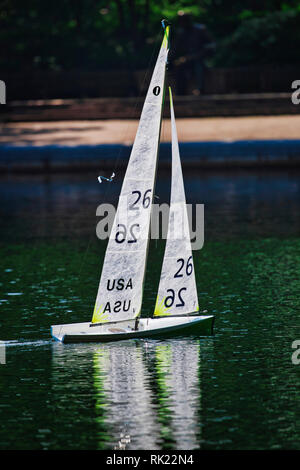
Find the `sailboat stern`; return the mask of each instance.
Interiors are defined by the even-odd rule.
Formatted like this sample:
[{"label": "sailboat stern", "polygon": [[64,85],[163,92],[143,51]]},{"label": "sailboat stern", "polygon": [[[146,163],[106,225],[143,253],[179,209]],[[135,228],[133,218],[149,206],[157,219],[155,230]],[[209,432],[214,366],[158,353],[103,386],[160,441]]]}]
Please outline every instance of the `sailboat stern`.
[{"label": "sailboat stern", "polygon": [[89,326],[91,322],[84,322],[82,323],[65,324],[59,325],[52,325],[51,328],[51,336],[57,341],[64,342],[64,339],[66,335],[84,335],[86,331],[88,331]]},{"label": "sailboat stern", "polygon": [[63,343],[72,342],[77,342],[100,341],[107,335],[114,335],[117,333],[122,333],[122,334],[135,331],[136,325],[136,319],[128,320],[116,322],[102,323],[97,323],[97,324],[89,322],[55,325],[51,326],[51,334],[54,339]]}]

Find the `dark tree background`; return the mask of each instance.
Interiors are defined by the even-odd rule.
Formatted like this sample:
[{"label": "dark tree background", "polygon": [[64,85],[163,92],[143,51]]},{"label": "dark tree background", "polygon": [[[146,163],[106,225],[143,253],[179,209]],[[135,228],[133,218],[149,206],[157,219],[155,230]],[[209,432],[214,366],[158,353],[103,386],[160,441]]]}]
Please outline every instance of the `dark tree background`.
[{"label": "dark tree background", "polygon": [[190,2],[183,0],[118,0],[105,1],[99,0],[63,0],[57,1],[25,0],[0,0],[0,40],[1,44],[0,65],[0,72],[15,72],[35,70],[69,70],[80,69],[91,70],[120,69],[125,67],[140,68],[148,66],[154,45],[161,36],[160,19],[167,18],[176,25],[177,11],[184,10],[193,14],[195,21],[205,23],[217,41],[216,53],[210,59],[210,66],[229,66],[271,64],[300,64],[300,3],[294,0],[243,0],[239,1],[221,0],[203,0],[196,2]]}]

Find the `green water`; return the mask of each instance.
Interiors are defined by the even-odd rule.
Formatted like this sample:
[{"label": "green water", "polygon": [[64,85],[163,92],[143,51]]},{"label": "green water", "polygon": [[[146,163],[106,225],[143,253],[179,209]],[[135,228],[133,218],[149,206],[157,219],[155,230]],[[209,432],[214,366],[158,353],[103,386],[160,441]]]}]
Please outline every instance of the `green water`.
[{"label": "green water", "polygon": [[[0,280],[0,340],[5,341],[5,358],[0,345],[0,449],[113,449],[123,445],[127,449],[299,449],[299,402],[300,366],[292,363],[292,341],[300,339],[299,324],[300,294],[300,260],[299,215],[294,209],[299,200],[299,195],[282,190],[282,212],[278,201],[261,204],[255,181],[241,205],[209,199],[207,203],[207,231],[203,249],[194,253],[200,308],[216,316],[214,336],[199,338],[191,336],[174,340],[137,340],[104,344],[63,345],[53,342],[50,337],[50,324],[87,321],[91,316],[98,284],[105,244],[94,237],[95,210],[93,193],[77,187],[77,193],[65,191],[65,198],[59,197],[59,189],[53,185],[51,195],[46,191],[37,199],[33,189],[18,204],[17,189],[11,195],[5,185],[6,205],[1,214],[2,222]],[[152,241],[147,271],[143,316],[153,313],[164,243]],[[63,221],[81,220],[81,232],[63,226]],[[72,210],[82,200],[87,208],[92,206],[90,212]],[[250,219],[255,206],[254,224]],[[233,222],[226,231],[227,220]],[[273,189],[268,178],[269,193]],[[215,183],[218,177],[210,176]]]}]

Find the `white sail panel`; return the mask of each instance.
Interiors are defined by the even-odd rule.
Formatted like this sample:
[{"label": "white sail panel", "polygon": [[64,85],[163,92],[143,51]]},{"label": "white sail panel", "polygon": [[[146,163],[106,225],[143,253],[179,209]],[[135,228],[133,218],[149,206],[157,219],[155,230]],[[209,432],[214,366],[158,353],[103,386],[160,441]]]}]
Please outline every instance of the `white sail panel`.
[{"label": "white sail panel", "polygon": [[171,89],[169,89],[170,93],[171,122],[172,130],[172,171],[171,194],[168,231],[163,263],[154,314],[154,316],[180,315],[199,311],[198,299],[195,276],[192,252],[190,240],[189,225],[181,164],[172,98]]},{"label": "white sail panel", "polygon": [[164,36],[145,101],[122,187],[118,206],[106,252],[97,296],[92,321],[94,323],[132,319],[140,314],[143,292],[143,286],[148,246],[151,208],[155,181],[164,89],[165,74],[168,51],[168,45],[169,27],[167,27]]}]

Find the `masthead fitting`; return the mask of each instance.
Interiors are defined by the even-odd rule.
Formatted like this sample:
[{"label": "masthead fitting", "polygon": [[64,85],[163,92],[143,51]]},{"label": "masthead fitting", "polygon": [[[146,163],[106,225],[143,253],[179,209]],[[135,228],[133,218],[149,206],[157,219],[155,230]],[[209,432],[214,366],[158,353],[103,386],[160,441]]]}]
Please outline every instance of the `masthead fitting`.
[{"label": "masthead fitting", "polygon": [[164,30],[166,30],[166,27],[170,25],[170,22],[168,20],[164,19],[160,21],[162,22],[161,23]]}]

